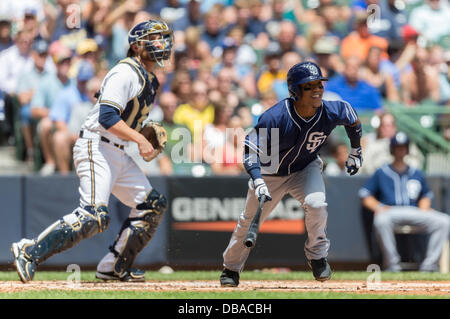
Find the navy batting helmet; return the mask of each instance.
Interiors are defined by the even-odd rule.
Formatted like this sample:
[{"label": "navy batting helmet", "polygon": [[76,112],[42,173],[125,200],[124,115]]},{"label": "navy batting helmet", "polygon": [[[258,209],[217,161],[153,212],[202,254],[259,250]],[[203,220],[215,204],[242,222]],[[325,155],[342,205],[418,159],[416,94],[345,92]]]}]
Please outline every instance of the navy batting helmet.
[{"label": "navy batting helmet", "polygon": [[287,78],[287,83],[289,92],[292,98],[296,100],[301,96],[301,92],[299,86],[301,84],[307,83],[313,81],[319,80],[324,81],[328,81],[329,78],[323,77],[320,67],[316,64],[312,62],[308,61],[309,62],[302,62],[295,65],[288,71]]},{"label": "navy batting helmet", "polygon": [[[169,60],[173,45],[173,32],[165,21],[152,19],[147,21],[136,24],[128,33],[128,41],[131,49],[131,45],[138,42],[142,42],[150,56],[151,60],[158,62],[158,64],[162,63],[162,60]],[[154,40],[148,40],[148,35],[160,34],[162,38]],[[160,45],[154,45],[158,43]],[[129,51],[129,57],[131,52]]]},{"label": "navy batting helmet", "polygon": [[405,132],[399,131],[391,138],[390,143],[390,149],[391,155],[393,152],[393,148],[396,146],[407,146],[409,151],[409,147],[410,141],[408,137]]}]

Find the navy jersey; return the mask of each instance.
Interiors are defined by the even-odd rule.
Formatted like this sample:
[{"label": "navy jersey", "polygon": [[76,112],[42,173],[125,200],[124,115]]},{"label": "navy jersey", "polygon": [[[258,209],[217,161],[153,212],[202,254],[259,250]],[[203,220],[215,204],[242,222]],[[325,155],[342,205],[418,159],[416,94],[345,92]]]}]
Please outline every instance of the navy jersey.
[{"label": "navy jersey", "polygon": [[367,182],[364,187],[359,190],[359,195],[362,199],[368,196],[373,196],[384,205],[393,206],[418,206],[418,201],[424,197],[433,198],[433,193],[429,188],[422,173],[420,171],[410,167],[404,172],[400,174],[393,169],[391,165],[385,164],[377,170]]},{"label": "navy jersey", "polygon": [[[256,126],[246,137],[245,143],[246,151],[244,155],[244,163],[248,172],[254,167],[261,167],[262,174],[278,175],[285,176],[304,168],[318,157],[318,153],[329,135],[337,125],[352,126],[358,121],[357,113],[350,104],[344,101],[329,101],[323,100],[322,105],[313,117],[305,119],[298,115],[291,98],[282,100],[262,114]],[[259,160],[254,160],[257,155]]]}]

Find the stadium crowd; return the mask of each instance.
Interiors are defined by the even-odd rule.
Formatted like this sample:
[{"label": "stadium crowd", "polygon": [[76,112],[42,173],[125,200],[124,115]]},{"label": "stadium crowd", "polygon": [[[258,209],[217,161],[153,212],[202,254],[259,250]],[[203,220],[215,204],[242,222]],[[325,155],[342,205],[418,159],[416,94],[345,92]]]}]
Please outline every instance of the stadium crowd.
[{"label": "stadium crowd", "polygon": [[[99,90],[106,72],[126,55],[128,48],[127,31],[137,23],[157,15],[168,22],[174,30],[175,45],[170,65],[155,72],[161,84],[156,100],[150,115],[151,119],[162,122],[168,133],[169,139],[167,148],[157,161],[147,163],[140,159],[136,148],[130,144],[127,151],[148,174],[236,175],[244,173],[241,148],[245,131],[256,123],[259,115],[279,100],[289,96],[286,81],[287,70],[296,63],[306,60],[316,61],[330,81],[325,84],[324,99],[343,99],[351,103],[359,113],[380,116],[378,131],[365,137],[364,147],[375,156],[365,156],[366,173],[370,174],[387,161],[382,159],[376,141],[393,137],[393,117],[386,114],[385,103],[400,103],[412,108],[424,103],[450,107],[450,7],[446,0],[166,0],[48,0],[0,0],[0,102],[1,142],[8,144],[24,143],[23,161],[40,161],[39,172],[43,175],[72,172],[71,149],[85,117],[96,101],[94,94]],[[330,139],[323,155],[332,163],[326,172],[334,175],[342,173],[348,149],[337,136]],[[420,152],[412,146],[412,160],[419,168],[423,161]],[[14,140],[14,125],[20,125],[21,141]],[[442,134],[450,141],[450,131],[447,127]],[[10,111],[11,99],[19,109]]]}]

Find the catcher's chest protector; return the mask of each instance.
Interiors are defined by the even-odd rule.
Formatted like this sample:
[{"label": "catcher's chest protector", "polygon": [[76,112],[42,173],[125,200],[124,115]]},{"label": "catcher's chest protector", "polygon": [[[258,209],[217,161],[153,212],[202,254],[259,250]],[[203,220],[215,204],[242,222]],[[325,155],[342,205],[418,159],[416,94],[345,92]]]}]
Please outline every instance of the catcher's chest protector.
[{"label": "catcher's chest protector", "polygon": [[159,83],[154,73],[148,73],[143,67],[143,66],[134,59],[129,57],[122,60],[118,63],[125,63],[130,65],[138,73],[142,88],[136,97],[129,101],[121,115],[122,120],[133,129],[139,131],[141,130],[143,121],[147,119],[151,106],[154,101],[157,90],[159,86]]}]

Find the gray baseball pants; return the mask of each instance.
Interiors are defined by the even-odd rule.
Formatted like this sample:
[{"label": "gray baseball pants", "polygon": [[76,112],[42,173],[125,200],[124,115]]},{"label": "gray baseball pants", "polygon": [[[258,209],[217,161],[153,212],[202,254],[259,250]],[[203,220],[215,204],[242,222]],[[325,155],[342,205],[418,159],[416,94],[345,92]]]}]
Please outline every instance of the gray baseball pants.
[{"label": "gray baseball pants", "polygon": [[412,206],[394,206],[389,209],[374,216],[374,227],[376,235],[382,251],[384,268],[389,271],[398,271],[402,269],[399,264],[401,259],[397,251],[394,230],[395,226],[409,225],[418,228],[421,232],[430,234],[426,255],[420,266],[421,271],[438,271],[438,264],[444,244],[448,238],[449,234],[450,217],[443,213],[434,210],[424,211]]},{"label": "gray baseball pants", "polygon": [[[301,203],[305,211],[305,225],[308,237],[305,243],[304,251],[308,260],[327,257],[330,243],[326,236],[327,215],[327,204],[325,200],[325,188],[322,175],[322,161],[317,159],[302,170],[291,174],[287,176],[263,176],[264,180],[273,199],[265,203],[262,210],[260,223],[262,224],[276,206],[286,194],[289,194]],[[227,248],[223,253],[224,263],[224,267],[234,271],[241,272],[249,255],[251,248],[246,247],[243,243],[251,222],[253,219],[259,204],[258,200],[255,195],[254,191],[249,189],[247,194],[245,210],[241,213]]]}]

